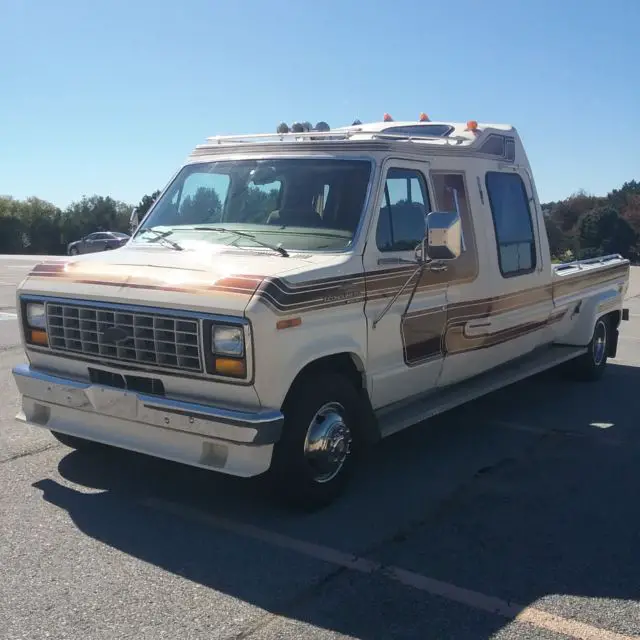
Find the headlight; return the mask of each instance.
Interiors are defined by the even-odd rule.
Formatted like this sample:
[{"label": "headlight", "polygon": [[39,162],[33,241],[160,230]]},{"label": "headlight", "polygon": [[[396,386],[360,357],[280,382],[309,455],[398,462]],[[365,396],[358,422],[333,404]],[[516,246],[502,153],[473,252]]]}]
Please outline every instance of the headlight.
[{"label": "headlight", "polygon": [[45,329],[46,327],[45,306],[41,303],[27,303],[26,308],[26,322],[29,327],[35,329]]},{"label": "headlight", "polygon": [[212,350],[215,355],[229,356],[239,358],[244,355],[244,334],[241,327],[213,325],[212,330],[212,338],[211,340]]},{"label": "headlight", "polygon": [[218,324],[214,321],[210,326],[210,354],[206,354],[206,365],[208,373],[227,378],[246,379],[248,373],[247,366],[245,339],[245,332],[242,326],[223,324]]}]

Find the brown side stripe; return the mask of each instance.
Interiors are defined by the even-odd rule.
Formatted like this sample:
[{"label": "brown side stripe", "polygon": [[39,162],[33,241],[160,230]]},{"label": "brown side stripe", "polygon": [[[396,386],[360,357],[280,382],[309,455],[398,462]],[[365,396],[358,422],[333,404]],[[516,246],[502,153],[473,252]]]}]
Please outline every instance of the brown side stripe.
[{"label": "brown side stripe", "polygon": [[552,314],[543,320],[526,322],[497,332],[474,336],[465,336],[464,325],[447,323],[444,312],[440,312],[429,318],[429,322],[424,324],[424,317],[419,327],[406,321],[403,324],[403,336],[405,363],[409,366],[413,366],[433,360],[442,358],[448,354],[457,354],[474,351],[491,347],[516,339],[560,321],[566,314],[568,310],[562,310]]},{"label": "brown side stripe", "polygon": [[[160,275],[153,277],[129,273],[125,276],[81,271],[68,267],[74,263],[40,263],[29,274],[35,277],[50,278],[96,285],[178,292],[204,295],[214,293],[249,296],[255,294],[259,300],[277,313],[299,313],[309,310],[323,310],[340,305],[370,300],[383,299],[393,295],[415,269],[411,266],[386,269],[365,276],[363,273],[323,279],[299,284],[292,283],[285,278],[273,278],[256,275],[239,275],[219,279],[211,283],[206,272],[202,271],[202,277],[193,279],[189,282],[171,282],[173,278]],[[594,273],[586,272],[576,275],[566,276],[569,280],[513,294],[452,305],[449,309],[465,308],[467,314],[475,315],[482,312],[486,315],[544,301],[552,296],[556,298],[574,293],[586,287],[604,283],[629,272],[627,264],[616,265]],[[446,274],[424,273],[415,294],[459,283],[463,280],[447,281]]]}]

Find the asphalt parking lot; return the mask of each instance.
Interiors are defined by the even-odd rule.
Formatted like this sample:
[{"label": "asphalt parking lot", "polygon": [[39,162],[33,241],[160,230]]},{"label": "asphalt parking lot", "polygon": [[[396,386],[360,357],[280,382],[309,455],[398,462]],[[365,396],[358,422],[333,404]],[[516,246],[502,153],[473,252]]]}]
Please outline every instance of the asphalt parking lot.
[{"label": "asphalt parking lot", "polygon": [[569,383],[552,371],[515,385],[393,437],[372,452],[345,498],[325,511],[306,515],[288,513],[271,504],[261,485],[112,449],[80,453],[62,446],[46,432],[15,424],[19,402],[10,367],[24,361],[15,316],[15,288],[35,259],[0,256],[0,469],[0,639],[5,640],[136,638],[143,639],[396,639],[621,639],[640,636],[640,513],[637,494],[640,476],[640,269],[633,268],[628,304],[632,318],[624,324],[618,354],[600,383]]}]

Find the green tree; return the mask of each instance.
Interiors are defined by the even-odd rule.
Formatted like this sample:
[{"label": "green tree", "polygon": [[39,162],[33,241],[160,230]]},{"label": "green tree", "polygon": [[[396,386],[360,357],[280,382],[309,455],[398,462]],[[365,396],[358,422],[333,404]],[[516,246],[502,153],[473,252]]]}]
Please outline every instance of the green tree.
[{"label": "green tree", "polygon": [[61,238],[59,222],[61,211],[51,203],[35,197],[31,197],[22,201],[3,196],[0,200],[0,246],[2,251],[9,253],[55,254],[61,250]]},{"label": "green tree", "polygon": [[90,197],[84,197],[79,201],[71,203],[62,214],[61,219],[62,236],[65,244],[79,239],[94,231],[113,231],[128,232],[130,215],[133,210],[132,206],[109,197],[94,195]]},{"label": "green tree", "polygon": [[551,257],[558,257],[567,251],[570,247],[570,240],[562,231],[560,227],[556,221],[548,215],[543,216],[546,228]]},{"label": "green tree", "polygon": [[24,236],[26,229],[20,215],[20,203],[9,196],[0,197],[0,253],[11,254],[22,253],[24,250]]},{"label": "green tree", "polygon": [[141,221],[153,204],[160,194],[162,192],[159,190],[155,190],[151,195],[145,194],[139,203],[136,208],[138,215],[139,220]]},{"label": "green tree", "polygon": [[193,196],[189,195],[181,202],[179,214],[184,224],[199,224],[220,222],[222,213],[222,203],[215,189],[204,187],[200,187]]},{"label": "green tree", "polygon": [[596,208],[583,215],[578,222],[578,232],[577,237],[580,249],[580,257],[589,257],[614,253],[619,253],[627,258],[635,255],[635,247],[638,240],[637,234],[626,220],[620,216],[618,211],[614,207],[606,206]]}]

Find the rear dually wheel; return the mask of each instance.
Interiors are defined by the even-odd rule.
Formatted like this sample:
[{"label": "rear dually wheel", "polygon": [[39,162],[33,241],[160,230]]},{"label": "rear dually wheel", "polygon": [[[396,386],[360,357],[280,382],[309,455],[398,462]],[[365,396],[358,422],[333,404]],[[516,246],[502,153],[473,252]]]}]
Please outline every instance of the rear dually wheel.
[{"label": "rear dually wheel", "polygon": [[591,340],[588,346],[587,352],[575,359],[569,362],[570,368],[569,370],[573,378],[583,381],[595,381],[601,379],[607,364],[609,348],[610,330],[609,319],[606,315],[596,321]]}]

